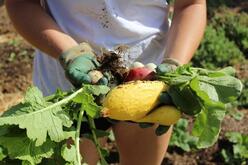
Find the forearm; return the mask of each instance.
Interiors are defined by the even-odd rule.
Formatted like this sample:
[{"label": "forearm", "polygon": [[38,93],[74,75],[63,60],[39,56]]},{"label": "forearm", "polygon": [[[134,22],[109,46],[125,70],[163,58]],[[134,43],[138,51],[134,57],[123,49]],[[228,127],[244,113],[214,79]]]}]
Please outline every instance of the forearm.
[{"label": "forearm", "polygon": [[199,45],[203,35],[206,24],[206,5],[204,0],[195,0],[195,2],[190,4],[182,5],[181,1],[188,1],[186,0],[178,0],[175,2],[175,6],[174,13],[172,23],[168,36],[165,56],[171,58],[176,59],[179,63],[184,64],[188,63],[191,59],[192,58],[194,53]]},{"label": "forearm", "polygon": [[44,10],[40,5],[38,0],[6,0],[6,6],[9,16],[12,21],[15,28],[21,36],[33,45],[42,51],[55,58],[56,58],[64,51],[78,44],[73,38],[72,38],[61,30],[56,23]]}]

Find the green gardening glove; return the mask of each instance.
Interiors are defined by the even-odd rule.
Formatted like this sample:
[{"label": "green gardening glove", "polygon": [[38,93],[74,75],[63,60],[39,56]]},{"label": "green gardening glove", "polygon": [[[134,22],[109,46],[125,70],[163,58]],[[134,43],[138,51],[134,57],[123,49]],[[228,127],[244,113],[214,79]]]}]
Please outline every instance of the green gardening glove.
[{"label": "green gardening glove", "polygon": [[[172,99],[171,98],[167,92],[162,92],[160,95],[159,100],[159,104],[162,105],[173,105]],[[155,132],[157,136],[163,135],[163,134],[167,132],[170,127],[171,126],[166,126],[160,125],[156,128]],[[142,128],[148,128],[154,126],[154,124],[152,123],[139,123],[139,126]]]},{"label": "green gardening glove", "polygon": [[59,57],[59,60],[65,71],[66,76],[73,85],[77,87],[81,86],[84,83],[89,84],[91,83],[91,79],[89,75],[87,74],[92,70],[96,70],[100,65],[95,56],[92,49],[88,43],[81,43],[81,44],[66,51]]},{"label": "green gardening glove", "polygon": [[172,58],[165,58],[162,64],[158,65],[156,69],[157,74],[159,75],[163,74],[176,70],[176,68],[180,65],[178,61]]},{"label": "green gardening glove", "polygon": [[[156,72],[158,75],[165,74],[169,72],[171,72],[177,69],[178,66],[180,65],[178,61],[172,58],[165,58],[162,64],[161,64],[156,68]],[[160,94],[159,101],[161,105],[173,105],[173,102],[171,98],[167,92],[163,92]],[[157,136],[160,136],[164,134],[169,130],[170,126],[166,126],[160,125],[156,128],[155,132]]]},{"label": "green gardening glove", "polygon": [[166,90],[165,92],[161,92],[160,96],[159,97],[159,103],[162,105],[174,105],[172,99]]},{"label": "green gardening glove", "polygon": [[103,76],[97,83],[99,85],[108,85],[112,77],[112,74],[109,72],[105,72],[104,71]]},{"label": "green gardening glove", "polygon": [[[176,59],[170,58],[165,58],[163,62],[163,63],[158,66],[157,65],[156,71],[158,75],[165,74],[169,72],[175,71],[180,64],[179,63]],[[159,100],[160,104],[169,105],[173,105],[173,103],[171,98],[168,93],[169,92],[162,92],[160,95]]]}]

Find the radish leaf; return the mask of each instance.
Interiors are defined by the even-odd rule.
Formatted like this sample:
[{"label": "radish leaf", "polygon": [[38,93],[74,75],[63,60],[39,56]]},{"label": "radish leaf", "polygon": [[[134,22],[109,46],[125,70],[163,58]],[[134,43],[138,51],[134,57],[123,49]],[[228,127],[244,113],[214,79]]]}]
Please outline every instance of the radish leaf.
[{"label": "radish leaf", "polygon": [[58,142],[65,139],[64,137],[63,126],[70,126],[68,119],[65,114],[59,112],[63,110],[60,106],[56,106],[56,104],[52,104],[48,102],[46,102],[41,93],[36,87],[31,87],[33,88],[29,88],[25,96],[24,102],[17,105],[13,107],[3,115],[0,119],[0,125],[17,125],[21,128],[27,130],[27,135],[31,140],[35,141],[36,145],[41,145],[45,142],[47,138],[47,133],[52,141]]},{"label": "radish leaf", "polygon": [[177,108],[184,113],[192,116],[196,116],[196,118],[192,132],[194,136],[198,137],[197,148],[205,148],[213,145],[216,141],[220,132],[221,122],[224,118],[226,111],[225,104],[234,101],[241,93],[243,86],[240,80],[234,77],[234,70],[232,67],[228,67],[221,70],[215,71],[199,68],[194,68],[187,65],[177,67],[176,71],[162,74],[157,76],[159,80],[163,81],[170,86],[168,92]]},{"label": "radish leaf", "polygon": [[49,158],[51,157],[53,153],[53,149],[55,146],[54,142],[51,141],[47,139],[41,146],[37,146],[35,145],[35,141],[33,141],[28,138],[24,136],[13,136],[9,137],[5,136],[7,137],[1,137],[0,140],[0,145],[7,149],[8,153],[8,156],[12,159],[17,159],[27,161],[29,162],[29,164],[33,165],[37,164],[41,162],[42,158]]},{"label": "radish leaf", "polygon": [[70,165],[71,163],[71,165],[78,164],[76,157],[76,149],[75,145],[70,145],[68,148],[67,144],[64,144],[62,147],[61,151],[61,155],[64,159],[65,161],[70,162],[66,164]]}]

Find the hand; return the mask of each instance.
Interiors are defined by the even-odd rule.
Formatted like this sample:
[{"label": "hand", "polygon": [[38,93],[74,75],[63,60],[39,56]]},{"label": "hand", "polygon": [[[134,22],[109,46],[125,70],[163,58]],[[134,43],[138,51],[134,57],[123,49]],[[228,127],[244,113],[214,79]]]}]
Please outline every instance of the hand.
[{"label": "hand", "polygon": [[162,105],[174,105],[173,102],[172,98],[170,96],[167,91],[164,91],[163,93],[162,91],[159,97],[159,104]]},{"label": "hand", "polygon": [[[179,64],[178,62],[173,60],[174,59],[165,59],[163,64],[159,65],[156,69],[156,72],[159,74],[164,74],[175,70]],[[162,105],[173,105],[173,102],[170,96],[169,96],[168,92],[164,91],[166,92],[161,92],[160,96],[159,97],[159,104]],[[160,136],[166,133],[168,133],[167,132],[171,126],[158,125],[156,129],[155,130],[155,134],[158,136]],[[139,123],[139,126],[142,128],[147,128],[151,127],[155,125],[154,123]]]},{"label": "hand", "polygon": [[87,74],[92,70],[96,70],[100,65],[95,56],[92,49],[88,43],[81,43],[81,44],[77,46],[70,49],[62,54],[59,58],[61,64],[65,70],[66,77],[67,77],[72,84],[76,86],[80,86],[84,83],[88,84],[92,83],[91,77]]},{"label": "hand", "polygon": [[104,71],[103,76],[97,83],[99,85],[108,85],[113,75],[109,72],[105,72]]},{"label": "hand", "polygon": [[176,70],[176,68],[180,65],[178,61],[176,59],[170,58],[165,58],[165,59],[162,64],[158,65],[156,69],[157,74],[163,74]]},{"label": "hand", "polygon": [[[161,64],[156,68],[156,72],[159,74],[163,74],[176,70],[176,69],[179,65],[179,62],[171,58],[166,58],[162,64]],[[168,93],[169,92],[162,92],[160,95],[159,99],[159,103],[161,104],[168,105],[173,105],[173,102],[171,98]],[[155,133],[158,136],[164,135],[163,134],[167,133],[167,132],[171,126],[166,126],[160,125],[156,128]]]},{"label": "hand", "polygon": [[[160,95],[159,100],[159,104],[162,105],[173,105],[172,99],[171,98],[167,92],[162,92]],[[167,132],[170,127],[171,126],[168,126],[158,125],[155,131],[155,134],[158,136],[160,136]],[[147,128],[151,127],[155,125],[154,123],[139,123],[139,126],[142,128]]]}]

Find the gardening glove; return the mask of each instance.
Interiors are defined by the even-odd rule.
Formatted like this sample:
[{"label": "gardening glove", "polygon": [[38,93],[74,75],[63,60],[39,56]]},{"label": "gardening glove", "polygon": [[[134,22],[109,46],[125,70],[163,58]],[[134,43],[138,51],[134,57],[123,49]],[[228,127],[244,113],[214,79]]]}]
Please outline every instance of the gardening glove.
[{"label": "gardening glove", "polygon": [[103,76],[97,83],[99,85],[108,85],[111,79],[111,75],[112,77],[111,73],[107,72],[105,72],[104,71]]},{"label": "gardening glove", "polygon": [[170,58],[165,58],[162,64],[158,65],[156,69],[157,74],[159,75],[163,74],[176,70],[176,68],[180,65],[178,61],[176,59]]},{"label": "gardening glove", "polygon": [[[167,92],[165,91],[166,92],[161,92],[160,96],[159,97],[159,104],[162,105],[173,105],[172,99],[171,98]],[[170,126],[168,126],[158,125],[158,126],[155,131],[155,134],[158,136],[162,135],[167,132]],[[154,123],[139,123],[139,126],[142,128],[148,128],[154,126]]]},{"label": "gardening glove", "polygon": [[[162,105],[173,105],[172,99],[171,98],[168,93],[169,92],[164,91],[166,92],[161,92],[160,96],[159,97],[159,104]],[[159,125],[158,126],[155,131],[155,134],[158,136],[162,135],[167,132],[170,127],[171,126],[167,126]],[[148,128],[154,126],[154,123],[139,123],[139,126],[142,128]]]},{"label": "gardening glove", "polygon": [[172,99],[168,93],[169,92],[165,91],[163,93],[162,91],[159,97],[159,103],[163,105],[174,105]]},{"label": "gardening glove", "polygon": [[[161,64],[156,68],[156,72],[159,74],[163,74],[176,70],[176,69],[179,65],[179,62],[177,60],[170,58],[165,58],[165,59],[162,64]],[[160,104],[167,105],[173,105],[173,102],[170,96],[167,91],[160,93],[160,95],[159,100]]]},{"label": "gardening glove", "polygon": [[74,86],[78,87],[82,85],[84,83],[89,84],[91,83],[91,79],[89,75],[88,76],[89,71],[97,69],[100,65],[96,58],[90,45],[89,44],[84,42],[75,47],[72,48],[62,53],[62,54],[59,58],[59,60],[65,71],[65,75]]},{"label": "gardening glove", "polygon": [[[172,58],[165,58],[162,64],[159,65],[156,69],[157,74],[159,75],[163,74],[176,70],[176,68],[180,65],[178,61]],[[159,100],[160,104],[167,105],[173,105],[173,102],[171,98],[168,93],[169,92],[162,92],[160,95]],[[155,132],[157,136],[160,136],[164,134],[169,130],[170,126],[166,126],[160,125],[156,128]]]}]

